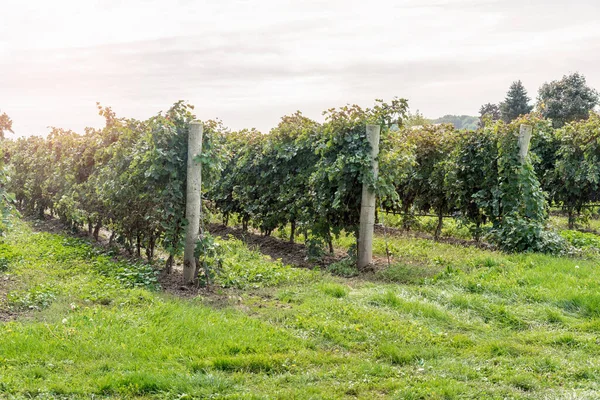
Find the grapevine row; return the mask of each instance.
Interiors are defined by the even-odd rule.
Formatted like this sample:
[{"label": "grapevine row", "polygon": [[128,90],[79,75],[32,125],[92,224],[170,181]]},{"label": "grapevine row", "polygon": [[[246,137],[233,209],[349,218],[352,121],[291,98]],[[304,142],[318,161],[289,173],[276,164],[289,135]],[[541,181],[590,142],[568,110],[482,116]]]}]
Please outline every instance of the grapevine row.
[{"label": "grapevine row", "polygon": [[[477,240],[485,234],[505,250],[522,251],[527,250],[554,251],[563,244],[545,227],[549,205],[561,206],[568,214],[572,225],[585,206],[600,199],[600,116],[592,114],[588,120],[571,123],[560,129],[553,129],[551,122],[532,115],[523,117],[508,124],[490,121],[479,131],[458,131],[450,125],[426,125],[415,129],[402,127],[407,108],[407,100],[397,99],[389,103],[378,101],[372,109],[349,106],[325,111],[325,123],[317,123],[298,112],[282,118],[280,123],[266,135],[254,130],[230,132],[218,121],[205,121],[202,159],[204,204],[219,212],[225,223],[234,214],[245,228],[253,227],[268,235],[278,228],[291,227],[290,241],[302,232],[307,241],[332,245],[332,237],[343,231],[357,235],[362,183],[366,182],[377,192],[379,209],[404,213],[405,228],[410,228],[412,214],[431,212],[440,217],[436,237],[440,234],[443,215],[451,214],[468,226]],[[107,124],[101,129],[89,129],[82,135],[54,128],[46,138],[32,137],[4,141],[4,158],[9,168],[10,181],[5,185],[23,212],[40,215],[50,212],[75,229],[87,229],[96,239],[103,227],[111,232],[111,240],[138,254],[144,249],[151,260],[158,245],[168,253],[167,269],[183,248],[187,141],[189,125],[195,118],[192,107],[180,101],[166,112],[142,121],[117,117],[111,109],[98,107]],[[370,171],[369,149],[365,127],[369,122],[382,125],[379,161],[380,172],[376,181]],[[534,127],[530,156],[523,164],[517,157],[516,135],[522,123]]]}]

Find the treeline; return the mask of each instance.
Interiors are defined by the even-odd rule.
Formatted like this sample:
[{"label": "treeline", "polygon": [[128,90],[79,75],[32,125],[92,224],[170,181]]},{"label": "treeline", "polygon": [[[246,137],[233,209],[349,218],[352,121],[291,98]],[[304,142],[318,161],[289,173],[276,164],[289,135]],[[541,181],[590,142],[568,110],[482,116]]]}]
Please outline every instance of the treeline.
[{"label": "treeline", "polygon": [[[282,118],[278,126],[265,135],[255,130],[231,132],[215,121],[205,122],[202,162],[204,206],[219,212],[226,223],[231,216],[237,217],[245,229],[253,227],[268,235],[278,228],[291,227],[290,241],[302,232],[311,245],[331,247],[332,237],[342,231],[358,234],[362,182],[366,182],[377,192],[379,209],[402,214],[408,230],[415,215],[432,212],[440,218],[436,235],[440,234],[443,216],[451,215],[468,225],[477,241],[484,235],[507,251],[561,251],[565,243],[546,227],[548,205],[564,207],[572,224],[585,206],[598,200],[600,192],[600,117],[594,113],[586,120],[570,123],[557,130],[550,121],[531,114],[508,123],[488,119],[484,127],[476,131],[457,130],[451,125],[427,125],[414,129],[401,126],[407,110],[406,100],[397,99],[389,103],[378,101],[372,109],[350,106],[327,110],[323,124],[297,113]],[[117,242],[133,253],[145,249],[147,258],[152,259],[156,246],[162,246],[169,255],[167,269],[183,248],[188,123],[194,120],[192,107],[180,102],[167,111],[144,121],[117,118],[110,108],[99,108],[107,123],[103,130],[89,129],[82,135],[54,128],[46,138],[29,137],[3,143],[11,178],[8,188],[23,212],[40,215],[48,211],[76,229],[86,229],[96,238],[103,227],[111,232],[111,241]],[[379,162],[380,172],[376,180],[370,172],[369,147],[365,132],[368,122],[382,125]],[[523,160],[518,158],[517,137],[521,123],[534,126],[530,156]]]}]

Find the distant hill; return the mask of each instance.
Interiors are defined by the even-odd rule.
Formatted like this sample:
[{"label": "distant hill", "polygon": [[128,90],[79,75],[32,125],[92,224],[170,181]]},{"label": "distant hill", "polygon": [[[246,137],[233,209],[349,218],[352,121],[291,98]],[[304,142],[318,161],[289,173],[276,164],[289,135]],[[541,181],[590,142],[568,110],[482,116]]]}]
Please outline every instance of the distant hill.
[{"label": "distant hill", "polygon": [[476,130],[480,118],[466,115],[446,115],[436,119],[429,120],[434,124],[443,123],[451,123],[458,129]]}]

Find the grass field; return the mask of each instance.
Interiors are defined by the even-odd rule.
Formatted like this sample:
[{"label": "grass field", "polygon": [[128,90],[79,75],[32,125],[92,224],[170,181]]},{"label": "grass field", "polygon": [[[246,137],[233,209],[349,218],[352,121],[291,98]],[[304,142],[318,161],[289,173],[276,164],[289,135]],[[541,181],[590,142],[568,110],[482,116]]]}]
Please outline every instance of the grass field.
[{"label": "grass field", "polygon": [[[393,255],[392,266],[350,279],[332,275],[327,271],[295,269],[267,259],[236,240],[222,240],[224,262],[218,288],[194,298],[179,298],[161,292],[151,267],[119,261],[81,239],[33,230],[30,223],[18,220],[0,246],[0,308],[9,321],[0,322],[0,397],[21,399],[120,398],[186,399],[190,398],[271,399],[395,398],[400,399],[600,399],[600,262],[594,234],[567,234],[571,241],[586,249],[577,257],[557,257],[535,254],[513,255],[401,236],[375,239],[375,254],[385,256],[385,242]],[[339,263],[329,268],[335,272],[348,272],[349,267]],[[338,246],[350,245],[353,238],[339,238]]]}]

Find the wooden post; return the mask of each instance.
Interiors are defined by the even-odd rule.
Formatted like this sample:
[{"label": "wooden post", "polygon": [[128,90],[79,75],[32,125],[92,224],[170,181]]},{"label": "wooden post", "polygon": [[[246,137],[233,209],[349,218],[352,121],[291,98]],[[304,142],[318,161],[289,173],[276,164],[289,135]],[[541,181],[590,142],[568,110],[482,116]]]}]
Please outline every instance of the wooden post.
[{"label": "wooden post", "polygon": [[[361,208],[359,232],[358,245],[358,254],[357,265],[360,270],[372,263],[372,247],[374,230],[375,210],[375,203],[376,197],[375,193],[371,191],[367,183],[363,183],[361,203]],[[371,147],[371,164],[374,177],[377,178],[378,170],[378,165],[377,158],[379,151],[380,129],[382,128],[378,125],[366,125],[367,138]]]},{"label": "wooden post", "polygon": [[524,164],[528,153],[532,132],[532,125],[520,124],[520,130],[518,142],[519,150],[519,156],[521,164]]},{"label": "wooden post", "polygon": [[190,124],[188,142],[187,177],[186,200],[186,217],[187,223],[185,239],[184,260],[184,266],[183,270],[184,284],[188,284],[194,280],[196,268],[194,253],[197,240],[199,236],[201,205],[201,164],[195,160],[195,156],[202,154],[202,142],[203,126],[200,121],[195,121]]}]

